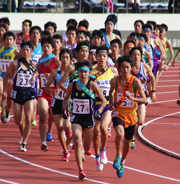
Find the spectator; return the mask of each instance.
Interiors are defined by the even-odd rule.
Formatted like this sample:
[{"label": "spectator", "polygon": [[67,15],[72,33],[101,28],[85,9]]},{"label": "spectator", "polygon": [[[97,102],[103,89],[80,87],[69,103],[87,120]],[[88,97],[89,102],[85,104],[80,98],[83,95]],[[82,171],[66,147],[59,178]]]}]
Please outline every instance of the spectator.
[{"label": "spectator", "polygon": [[141,13],[140,8],[139,4],[140,6],[140,0],[129,0],[127,1],[129,5],[130,4],[132,7],[132,13]]}]

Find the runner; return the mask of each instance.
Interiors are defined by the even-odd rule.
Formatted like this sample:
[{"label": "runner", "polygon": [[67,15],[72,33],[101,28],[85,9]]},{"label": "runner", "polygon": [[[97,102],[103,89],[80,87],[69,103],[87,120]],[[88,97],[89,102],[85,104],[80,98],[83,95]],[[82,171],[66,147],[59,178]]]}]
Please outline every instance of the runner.
[{"label": "runner", "polygon": [[[92,70],[92,64],[90,61],[84,60],[86,61],[81,61],[77,63],[77,67],[79,79],[68,86],[66,93],[66,95],[63,102],[63,118],[68,118],[68,112],[67,107],[70,94],[73,100],[71,120],[73,137],[75,141],[75,153],[79,171],[79,179],[82,180],[86,177],[85,173],[83,169],[82,156],[82,151],[83,147],[82,143],[84,143],[84,147],[85,151],[90,149],[93,137],[93,132],[94,120],[93,116],[94,112],[94,108],[93,107],[95,95],[96,94],[102,103],[101,104],[96,110],[97,110],[95,114],[95,118],[100,117],[102,112],[105,107],[107,102],[99,88],[98,85],[93,82],[89,80],[90,71]],[[82,135],[83,137],[83,142],[82,139]]]},{"label": "runner", "polygon": [[92,38],[93,36],[92,40],[92,44],[94,44],[99,47],[99,46],[103,44],[102,41],[103,43],[103,32],[100,30],[94,30],[92,33]]},{"label": "runner", "polygon": [[[148,102],[147,101],[144,93],[142,87],[140,80],[131,75],[130,72],[132,68],[134,60],[129,56],[124,56],[120,62],[120,67],[121,73],[118,77],[114,78],[110,81],[111,89],[110,87],[109,98],[110,105],[109,106],[109,110],[113,110],[113,117],[112,119],[114,127],[116,134],[115,140],[116,152],[116,157],[112,166],[118,171],[116,172],[118,177],[123,177],[124,173],[124,167],[125,161],[131,146],[131,141],[133,137],[135,129],[135,125],[137,121],[137,117],[136,113],[137,107],[137,102],[144,103]],[[122,155],[121,152],[121,148],[122,140],[125,135],[123,150]],[[140,94],[140,98],[138,98],[138,93]]]},{"label": "runner", "polygon": [[110,46],[111,51],[112,51],[110,55],[109,55],[113,62],[116,63],[117,59],[122,55],[119,55],[119,51],[120,52],[122,48],[122,44],[120,40],[119,39],[115,39],[110,42],[111,48]]},{"label": "runner", "polygon": [[[69,155],[68,147],[72,139],[71,125],[69,119],[62,119],[62,104],[65,94],[65,92],[57,86],[62,77],[66,69],[70,63],[72,58],[72,52],[68,49],[63,49],[60,53],[59,58],[60,56],[61,63],[61,67],[54,70],[51,73],[45,88],[45,91],[53,95],[53,98],[51,102],[51,106],[53,113],[53,117],[57,130],[59,142],[60,142],[63,149],[63,156],[62,160],[65,161],[69,161]],[[55,86],[56,88],[54,91],[50,89],[50,85],[54,82],[55,82]],[[67,79],[64,84],[65,87],[68,87],[69,81],[69,79]],[[64,129],[65,130],[67,141],[65,141],[64,133]]]},{"label": "runner", "polygon": [[55,43],[55,48],[54,46],[53,54],[56,55],[57,58],[59,59],[60,50],[63,50],[61,49],[62,45],[62,37],[60,35],[56,34],[52,37],[54,39]]},{"label": "runner", "polygon": [[96,52],[96,51],[98,47],[95,45],[90,45],[89,54],[88,60],[92,62],[93,68],[96,68],[97,66]]},{"label": "runner", "polygon": [[[94,129],[93,143],[94,147],[96,164],[96,169],[100,171],[103,169],[103,164],[107,164],[106,147],[106,145],[108,137],[108,127],[111,121],[111,113],[108,109],[109,105],[109,98],[110,80],[116,76],[118,75],[117,69],[113,67],[109,67],[105,66],[107,65],[109,50],[106,46],[101,46],[96,49],[97,60],[97,67],[93,68],[93,72],[96,78],[95,83],[99,86],[101,91],[107,100],[107,104],[105,108],[102,112],[100,118],[96,118],[96,123]],[[95,103],[95,108],[94,106],[95,111],[97,111],[101,105],[101,100],[97,97],[96,96]],[[99,151],[100,137],[100,133],[101,135],[101,146]]]},{"label": "runner", "polygon": [[[7,94],[7,88],[8,78],[11,77],[12,73],[14,73],[13,80],[13,89],[11,92],[10,98],[14,101],[13,106],[13,111],[15,124],[19,126],[20,133],[23,138],[22,144],[21,145],[19,149],[21,151],[27,151],[26,147],[25,146],[26,144],[31,131],[31,126],[33,111],[33,101],[35,94],[34,85],[35,84],[31,82],[35,80],[32,78],[36,70],[36,63],[32,62],[31,56],[32,54],[33,46],[31,42],[29,41],[24,41],[21,45],[21,50],[22,58],[19,59],[12,62],[11,63],[8,68],[5,74],[4,79],[4,90],[3,95],[6,96]],[[23,125],[22,120],[23,122],[23,117],[25,114],[25,128]]]},{"label": "runner", "polygon": [[56,23],[54,22],[48,21],[50,22],[47,22],[44,26],[44,30],[46,30],[50,32],[51,36],[52,37],[56,31],[57,27]]}]

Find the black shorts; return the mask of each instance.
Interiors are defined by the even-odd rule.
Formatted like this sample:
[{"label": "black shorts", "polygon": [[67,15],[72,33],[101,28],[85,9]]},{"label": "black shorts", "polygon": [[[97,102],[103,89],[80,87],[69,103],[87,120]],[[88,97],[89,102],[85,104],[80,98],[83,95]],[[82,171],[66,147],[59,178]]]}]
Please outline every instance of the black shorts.
[{"label": "black shorts", "polygon": [[63,100],[61,100],[53,98],[51,102],[51,106],[53,114],[53,115],[62,114],[62,106]]},{"label": "black shorts", "polygon": [[87,118],[88,119],[77,117],[77,116],[72,114],[70,120],[72,124],[79,124],[82,128],[83,131],[86,127],[87,128],[89,129],[93,127],[95,122],[94,122],[93,118],[92,120]]},{"label": "black shorts", "polygon": [[11,99],[16,103],[22,105],[24,105],[27,101],[32,100],[33,100],[35,96],[35,92],[32,90],[28,90],[20,91],[12,90],[10,95],[10,99]]},{"label": "black shorts", "polygon": [[[135,132],[135,125],[134,125],[124,128],[125,134],[125,138],[128,140],[131,140],[132,139]],[[122,125],[124,127],[124,122],[118,117],[113,117],[112,120],[114,128],[118,125]]]}]

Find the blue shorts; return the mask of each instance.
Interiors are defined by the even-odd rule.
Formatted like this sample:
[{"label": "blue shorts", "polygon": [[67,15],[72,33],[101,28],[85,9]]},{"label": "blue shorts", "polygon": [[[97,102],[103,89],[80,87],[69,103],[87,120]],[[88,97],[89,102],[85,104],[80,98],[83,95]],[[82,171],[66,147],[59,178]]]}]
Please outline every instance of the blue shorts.
[{"label": "blue shorts", "polygon": [[0,77],[4,78],[5,73],[4,72],[0,72]]},{"label": "blue shorts", "polygon": [[[108,111],[109,105],[106,105],[106,106],[103,111],[102,110],[101,117],[102,117],[103,114],[107,111]],[[94,112],[98,111],[101,105],[95,105],[94,108]],[[96,120],[101,121],[101,118],[99,118]]]},{"label": "blue shorts", "polygon": [[[143,105],[145,103],[139,103],[138,101],[138,105]],[[141,98],[139,94],[138,93],[138,98]],[[149,104],[148,103],[147,101],[145,105]]]}]

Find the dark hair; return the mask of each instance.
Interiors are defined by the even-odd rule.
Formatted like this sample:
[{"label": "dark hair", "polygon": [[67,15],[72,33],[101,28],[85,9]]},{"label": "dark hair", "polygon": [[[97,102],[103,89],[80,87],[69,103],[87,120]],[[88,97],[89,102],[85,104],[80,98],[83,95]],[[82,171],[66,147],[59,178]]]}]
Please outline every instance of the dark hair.
[{"label": "dark hair", "polygon": [[54,32],[56,32],[57,26],[55,22],[52,22],[51,21],[47,22],[44,26],[44,29],[49,28],[47,27],[52,26],[54,30]]},{"label": "dark hair", "polygon": [[158,36],[160,37],[161,32],[162,34],[162,29],[161,25],[157,25],[156,28],[159,29],[160,32]]},{"label": "dark hair", "polygon": [[70,57],[70,59],[72,59],[73,55],[71,50],[64,48],[66,49],[62,49],[59,54],[59,58],[61,59],[61,57],[64,53],[68,53]]},{"label": "dark hair", "polygon": [[132,55],[134,50],[139,50],[142,57],[143,52],[141,47],[137,46],[138,47],[133,47],[130,51],[129,53],[131,57]]},{"label": "dark hair", "polygon": [[38,30],[41,35],[41,28],[38,26],[33,26],[32,28],[31,26],[30,32],[30,36],[32,32],[36,29]]},{"label": "dark hair", "polygon": [[102,41],[103,39],[103,32],[100,30],[94,30],[92,33],[92,37],[97,36],[101,38]]},{"label": "dark hair", "polygon": [[8,17],[2,17],[1,19],[0,17],[0,22],[6,24],[10,26],[10,21]]},{"label": "dark hair", "polygon": [[1,27],[4,28],[6,31],[7,33],[8,29],[6,25],[7,24],[1,23],[0,24],[0,29]]},{"label": "dark hair", "polygon": [[167,33],[168,29],[168,26],[167,25],[163,23],[164,24],[159,25],[162,26],[160,27],[166,30]]},{"label": "dark hair", "polygon": [[108,55],[109,54],[109,50],[107,46],[101,45],[103,46],[99,46],[96,50],[96,54],[97,54],[101,51],[99,50],[104,50],[108,53],[105,53]]},{"label": "dark hair", "polygon": [[138,37],[136,38],[139,39],[139,33],[135,32],[131,32],[130,34],[130,38],[134,37]]},{"label": "dark hair", "polygon": [[144,23],[142,20],[136,20],[134,23],[134,27],[135,25],[135,24],[139,22],[143,27]]},{"label": "dark hair", "polygon": [[4,41],[7,36],[12,36],[15,41],[16,37],[15,34],[11,31],[9,31],[7,32],[3,35],[3,39]]},{"label": "dark hair", "polygon": [[55,34],[55,36],[54,34],[52,38],[55,39],[59,39],[61,42],[62,44],[62,36],[58,34]]},{"label": "dark hair", "polygon": [[120,68],[122,63],[125,62],[129,63],[131,66],[132,67],[134,62],[133,58],[130,56],[122,56],[124,57],[119,57],[117,61],[118,63],[119,68]]},{"label": "dark hair", "polygon": [[146,28],[150,28],[152,31],[152,26],[149,24],[144,24],[142,28],[142,30]]},{"label": "dark hair", "polygon": [[55,42],[53,38],[49,36],[47,37],[42,38],[41,43],[42,46],[44,43],[49,43],[52,47],[53,49],[55,46]]},{"label": "dark hair", "polygon": [[155,21],[147,21],[147,24],[149,24],[153,25],[155,31],[156,28],[156,24],[157,25]]},{"label": "dark hair", "polygon": [[77,21],[74,19],[69,19],[66,24],[66,26],[69,24],[71,24],[75,26],[76,28],[77,26]]},{"label": "dark hair", "polygon": [[113,39],[110,43],[111,46],[113,43],[117,43],[120,49],[122,46],[122,44],[120,40],[118,39]]},{"label": "dark hair", "polygon": [[89,53],[93,53],[91,52],[92,48],[93,50],[97,50],[98,46],[96,45],[90,45],[89,52]]},{"label": "dark hair", "polygon": [[41,36],[51,36],[50,32],[46,30],[42,31],[41,32]]},{"label": "dark hair", "polygon": [[87,30],[86,34],[87,38],[88,36],[91,42],[92,39],[92,34],[88,31]]},{"label": "dark hair", "polygon": [[82,36],[83,34],[86,39],[87,35],[85,31],[83,30],[77,30],[76,35],[76,36],[80,34],[81,34]]},{"label": "dark hair", "polygon": [[108,15],[107,19],[112,18],[113,19],[115,24],[117,23],[117,19],[118,20],[116,15],[115,14],[111,14],[109,15]]},{"label": "dark hair", "polygon": [[86,41],[84,41],[77,43],[76,52],[78,52],[79,54],[79,52],[83,46],[87,46],[89,50],[89,45],[90,45],[88,41],[84,40]]},{"label": "dark hair", "polygon": [[26,19],[21,23],[23,24],[27,22],[28,24],[29,22],[29,27],[33,26],[32,25],[32,21],[28,19]]},{"label": "dark hair", "polygon": [[74,31],[77,32],[77,30],[75,26],[70,26],[68,27],[66,32],[70,31]]},{"label": "dark hair", "polygon": [[149,41],[148,40],[147,36],[145,35],[147,34],[140,33],[139,36],[139,38],[142,37],[145,39],[145,42]]},{"label": "dark hair", "polygon": [[116,22],[116,19],[115,21],[113,17],[107,17],[107,19],[105,21],[105,26],[109,21],[114,23],[115,26]]},{"label": "dark hair", "polygon": [[78,25],[78,27],[81,26],[85,27],[88,31],[89,26],[89,22],[85,19],[84,19],[80,21]]},{"label": "dark hair", "polygon": [[81,61],[77,63],[77,65],[76,69],[78,70],[78,68],[85,66],[87,66],[91,71],[92,69],[92,62],[91,62],[88,60],[83,60],[85,61]]},{"label": "dark hair", "polygon": [[129,40],[125,42],[124,45],[124,49],[125,47],[128,43],[133,43],[135,47],[135,45],[136,45],[134,41],[133,40]]},{"label": "dark hair", "polygon": [[28,45],[33,51],[33,44],[29,41],[23,41],[21,44],[21,48],[22,50],[23,46]]}]

